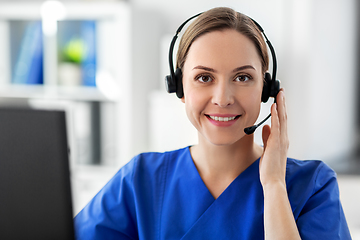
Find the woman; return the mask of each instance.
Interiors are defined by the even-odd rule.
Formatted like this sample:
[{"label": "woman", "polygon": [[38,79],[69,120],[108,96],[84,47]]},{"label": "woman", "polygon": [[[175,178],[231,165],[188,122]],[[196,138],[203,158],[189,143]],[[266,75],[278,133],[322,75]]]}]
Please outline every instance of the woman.
[{"label": "woman", "polygon": [[284,89],[280,90],[271,109],[271,128],[267,125],[263,127],[263,136],[264,148],[255,144],[253,135],[246,135],[243,129],[254,124],[259,114],[265,74],[269,63],[266,45],[258,28],[251,19],[228,8],[214,8],[200,15],[188,28],[181,40],[177,57],[177,67],[182,73],[183,95],[181,99],[185,106],[188,118],[198,131],[199,141],[197,145],[165,153],[145,153],[135,157],[116,174],[113,178],[75,218],[76,235],[78,239],[275,239],[351,239],[340,202],[335,173],[321,161],[300,161],[287,158],[288,143],[285,98]]}]

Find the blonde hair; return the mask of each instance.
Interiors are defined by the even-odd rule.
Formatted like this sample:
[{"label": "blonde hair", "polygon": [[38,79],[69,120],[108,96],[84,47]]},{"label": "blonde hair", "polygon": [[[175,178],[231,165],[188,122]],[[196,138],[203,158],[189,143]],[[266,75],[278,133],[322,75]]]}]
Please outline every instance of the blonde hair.
[{"label": "blonde hair", "polygon": [[235,11],[232,8],[220,7],[211,9],[203,13],[193,21],[189,27],[187,28],[182,37],[179,44],[179,48],[177,54],[176,68],[183,68],[189,50],[193,42],[199,37],[206,33],[219,30],[231,29],[235,30],[249,38],[255,45],[261,61],[263,74],[267,71],[269,64],[269,58],[265,41],[260,31],[250,17]]}]

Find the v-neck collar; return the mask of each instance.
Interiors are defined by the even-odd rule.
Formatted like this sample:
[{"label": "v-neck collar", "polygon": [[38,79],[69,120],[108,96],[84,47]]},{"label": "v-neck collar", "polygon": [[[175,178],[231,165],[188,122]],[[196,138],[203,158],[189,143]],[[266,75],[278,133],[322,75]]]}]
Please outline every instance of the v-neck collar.
[{"label": "v-neck collar", "polygon": [[[198,189],[198,194],[194,195],[191,194],[187,197],[192,197],[194,206],[199,207],[196,216],[191,218],[192,225],[189,221],[183,230],[181,240],[196,239],[234,239],[235,234],[242,239],[263,239],[263,232],[255,229],[263,229],[263,198],[262,189],[259,177],[259,162],[260,158],[255,161],[234,179],[225,190],[221,193],[219,197],[215,199],[210,192],[203,181],[194,163],[190,153],[189,147],[186,152],[186,160],[187,170],[192,174],[192,180],[197,183],[187,186],[190,188],[195,185]],[[189,184],[186,179],[183,184]],[[222,229],[226,231],[218,231]]]}]

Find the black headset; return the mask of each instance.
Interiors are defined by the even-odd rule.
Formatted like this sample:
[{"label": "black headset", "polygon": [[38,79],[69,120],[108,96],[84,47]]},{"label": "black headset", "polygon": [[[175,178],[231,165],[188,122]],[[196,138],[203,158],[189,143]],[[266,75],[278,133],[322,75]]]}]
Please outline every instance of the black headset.
[{"label": "black headset", "polygon": [[[165,81],[166,89],[168,93],[172,93],[176,92],[177,98],[182,98],[184,94],[183,92],[182,75],[182,71],[179,67],[174,72],[173,58],[173,54],[174,46],[179,34],[183,28],[188,22],[202,14],[202,12],[191,17],[181,24],[177,30],[176,33],[171,42],[169,50],[169,59],[170,75],[165,76]],[[266,72],[264,78],[264,82],[262,94],[261,98],[262,102],[266,103],[270,97],[274,97],[274,102],[276,102],[276,96],[280,90],[280,81],[276,79],[277,63],[275,51],[271,43],[265,34],[263,28],[254,20],[250,18],[260,31],[263,35],[270,50],[272,57],[273,67],[272,74]],[[244,129],[246,134],[252,134],[256,129],[258,127],[266,121],[271,116],[271,112],[265,119],[258,124]]]}]

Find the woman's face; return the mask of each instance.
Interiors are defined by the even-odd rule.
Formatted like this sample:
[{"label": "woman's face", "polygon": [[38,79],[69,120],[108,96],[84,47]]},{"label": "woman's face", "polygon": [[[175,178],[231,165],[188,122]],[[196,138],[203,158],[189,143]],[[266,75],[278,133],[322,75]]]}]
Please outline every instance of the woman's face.
[{"label": "woman's face", "polygon": [[246,37],[240,33],[234,30],[222,30],[204,34],[193,42],[189,50],[183,69],[183,78],[184,96],[182,100],[185,104],[186,111],[187,115],[191,122],[197,129],[199,133],[199,141],[206,140],[211,143],[217,145],[227,145],[235,143],[244,137],[244,128],[254,125],[259,114],[261,102],[261,97],[263,85],[263,77],[260,58],[253,43]]}]

